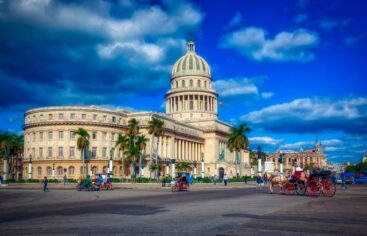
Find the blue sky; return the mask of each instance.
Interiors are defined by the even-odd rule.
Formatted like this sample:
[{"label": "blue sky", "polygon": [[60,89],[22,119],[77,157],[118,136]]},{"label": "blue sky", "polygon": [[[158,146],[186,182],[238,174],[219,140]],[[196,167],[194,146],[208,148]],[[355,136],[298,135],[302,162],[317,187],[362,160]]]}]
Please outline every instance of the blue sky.
[{"label": "blue sky", "polygon": [[103,1],[53,1],[43,0],[21,1],[0,1],[0,129],[15,132],[21,132],[24,111],[34,107],[57,105],[99,105],[113,108],[120,107],[137,110],[163,111],[164,94],[169,87],[171,65],[184,53],[186,40],[191,34],[195,38],[197,51],[211,66],[214,85],[224,103],[219,108],[219,118],[234,125],[246,123],[253,129],[249,135],[252,149],[260,145],[267,151],[308,149],[312,147],[317,137],[322,143],[329,160],[337,162],[358,162],[367,151],[367,104],[366,65],[364,58],[367,53],[366,17],[367,3],[362,0],[344,1],[340,0],[326,1],[307,0],[293,1],[273,1],[269,0],[249,1]]}]

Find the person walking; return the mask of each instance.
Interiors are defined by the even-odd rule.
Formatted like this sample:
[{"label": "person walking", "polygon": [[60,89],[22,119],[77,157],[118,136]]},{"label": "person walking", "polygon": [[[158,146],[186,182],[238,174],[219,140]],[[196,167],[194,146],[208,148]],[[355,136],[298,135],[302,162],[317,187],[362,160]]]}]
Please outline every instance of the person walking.
[{"label": "person walking", "polygon": [[3,180],[3,176],[1,174],[0,176],[0,184],[2,184]]},{"label": "person walking", "polygon": [[228,177],[225,173],[223,177],[224,185],[227,186],[228,178]]},{"label": "person walking", "polygon": [[264,176],[264,185],[267,185],[268,184],[268,180],[267,173],[265,173]]},{"label": "person walking", "polygon": [[257,179],[256,183],[257,181],[256,188],[257,190],[261,190],[261,185],[263,182],[261,175],[259,174],[257,178]]},{"label": "person walking", "polygon": [[165,187],[166,185],[166,179],[165,175],[163,175],[162,182],[162,187]]},{"label": "person walking", "polygon": [[43,189],[45,193],[47,189],[48,192],[48,180],[46,176],[44,178],[43,185]]},{"label": "person walking", "polygon": [[346,181],[345,174],[343,173],[340,174],[341,180],[341,188],[343,189],[347,189],[346,185]]},{"label": "person walking", "polygon": [[67,178],[66,173],[63,177],[63,180],[64,186],[67,182]]},{"label": "person walking", "polygon": [[245,184],[247,184],[247,177],[248,179],[247,175],[245,175],[244,180]]}]

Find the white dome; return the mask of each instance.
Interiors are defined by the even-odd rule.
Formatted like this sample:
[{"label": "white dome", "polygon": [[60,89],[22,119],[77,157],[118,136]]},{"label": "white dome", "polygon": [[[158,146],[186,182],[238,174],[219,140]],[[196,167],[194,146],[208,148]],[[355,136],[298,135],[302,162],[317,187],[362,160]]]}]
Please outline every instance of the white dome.
[{"label": "white dome", "polygon": [[188,41],[187,46],[187,50],[186,54],[176,61],[176,62],[173,67],[172,72],[172,78],[180,77],[181,76],[196,75],[211,78],[210,69],[209,65],[208,64],[203,58],[196,54],[195,49],[195,45],[193,41]]}]

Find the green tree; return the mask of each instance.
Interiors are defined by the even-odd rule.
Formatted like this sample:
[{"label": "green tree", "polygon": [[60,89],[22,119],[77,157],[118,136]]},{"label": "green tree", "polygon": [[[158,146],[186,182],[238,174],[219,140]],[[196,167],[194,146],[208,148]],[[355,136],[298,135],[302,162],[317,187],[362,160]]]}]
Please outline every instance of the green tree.
[{"label": "green tree", "polygon": [[191,169],[191,163],[187,162],[179,162],[181,163],[177,163],[176,168],[178,171],[187,171]]},{"label": "green tree", "polygon": [[115,144],[115,148],[116,146],[120,152],[122,152],[121,163],[123,170],[124,168],[124,173],[126,173],[126,165],[124,165],[124,153],[128,146],[128,137],[124,135],[120,134],[119,134],[118,138]]},{"label": "green tree", "polygon": [[86,177],[87,173],[85,166],[85,154],[87,147],[88,149],[90,135],[89,134],[86,130],[82,128],[78,128],[78,129],[74,131],[74,134],[78,136],[77,143],[77,149],[81,151],[82,163],[83,170],[84,174],[84,177]]},{"label": "green tree", "polygon": [[237,165],[240,164],[240,175],[242,175],[242,169],[241,167],[242,161],[238,161],[241,160],[241,156],[237,156],[241,153],[241,150],[246,149],[248,149],[249,145],[249,141],[246,135],[247,133],[251,132],[251,129],[246,125],[248,124],[240,124],[238,128],[236,127],[232,127],[228,136],[228,139],[227,146],[231,152],[235,151],[236,153],[236,161],[235,159],[236,168],[237,170]]},{"label": "green tree", "polygon": [[[24,147],[24,137],[23,135],[19,135],[7,132],[0,131],[0,157],[8,168],[6,170],[4,174],[5,179],[9,173],[15,170],[17,178],[19,177],[19,162],[21,162],[21,154],[23,153]],[[9,159],[13,159],[10,162]]]},{"label": "green tree", "polygon": [[148,141],[148,140],[145,135],[139,135],[137,138],[137,145],[139,148],[139,157],[140,155],[139,161],[140,169],[144,168],[143,167],[143,162],[145,161],[145,157],[146,145]]},{"label": "green tree", "polygon": [[[156,165],[158,166],[158,157],[156,151],[157,151],[158,141],[157,144],[155,142],[155,137],[163,136],[164,134],[163,125],[164,127],[164,121],[160,120],[159,118],[153,117],[152,118],[148,123],[148,132],[151,136],[152,134],[152,144],[151,142],[152,148],[152,155],[154,152],[154,154],[156,161]],[[158,178],[158,168],[155,171],[156,178]],[[156,145],[156,147],[154,146]]]}]

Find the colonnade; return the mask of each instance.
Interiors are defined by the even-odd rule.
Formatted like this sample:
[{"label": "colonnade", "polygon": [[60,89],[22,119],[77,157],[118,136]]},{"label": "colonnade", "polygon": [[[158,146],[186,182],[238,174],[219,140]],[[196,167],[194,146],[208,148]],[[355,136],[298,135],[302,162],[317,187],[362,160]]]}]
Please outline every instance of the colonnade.
[{"label": "colonnade", "polygon": [[192,95],[181,95],[171,96],[166,99],[166,111],[169,113],[177,112],[182,111],[208,111],[217,113],[217,100],[216,96],[190,94]]},{"label": "colonnade", "polygon": [[203,144],[198,142],[180,139],[170,136],[164,136],[158,138],[158,147],[157,151],[158,155],[162,158],[168,158],[175,159],[181,161],[200,161],[200,157],[202,152],[203,152]]}]

